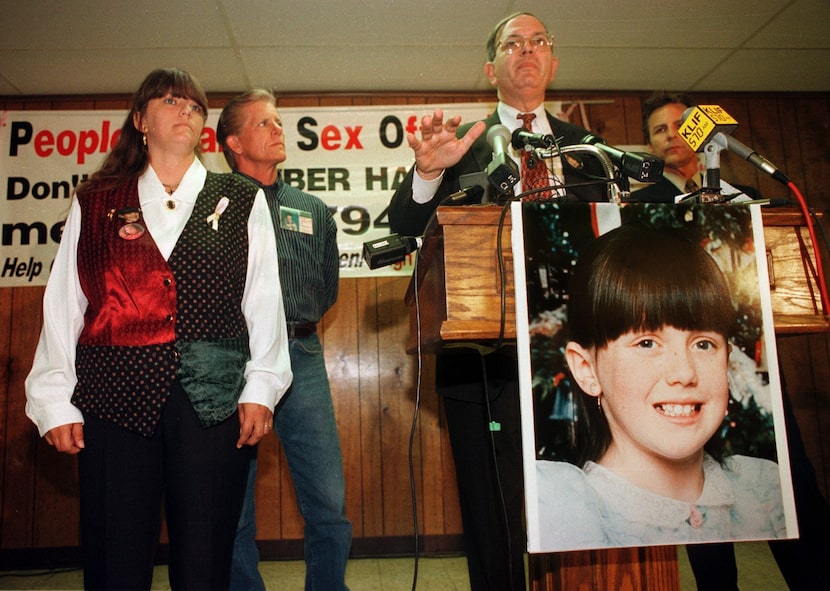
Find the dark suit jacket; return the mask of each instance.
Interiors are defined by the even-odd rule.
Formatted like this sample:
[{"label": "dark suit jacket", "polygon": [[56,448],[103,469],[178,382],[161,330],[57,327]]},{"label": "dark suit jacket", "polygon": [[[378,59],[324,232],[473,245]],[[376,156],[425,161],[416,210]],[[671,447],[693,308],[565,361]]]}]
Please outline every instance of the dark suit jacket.
[{"label": "dark suit jacket", "polygon": [[[674,198],[684,192],[679,189],[669,180],[662,177],[659,181],[632,192],[631,196],[632,200],[645,203],[674,203]],[[756,189],[747,186],[732,184],[734,187],[753,199],[760,199],[760,194]]]},{"label": "dark suit jacket", "polygon": [[657,182],[651,183],[640,189],[633,191],[631,195],[632,199],[640,202],[649,203],[674,203],[674,197],[682,193],[672,182],[665,178],[661,178]]},{"label": "dark suit jacket", "polygon": [[[392,197],[389,210],[390,225],[393,232],[413,236],[422,234],[433,212],[446,197],[461,189],[459,179],[461,175],[485,171],[492,158],[492,150],[486,140],[486,130],[474,143],[469,150],[456,165],[446,170],[441,184],[434,198],[429,203],[421,204],[412,201],[412,179],[414,172],[414,165]],[[581,127],[556,119],[548,112],[548,118],[554,135],[559,141],[560,146],[579,144],[589,132]],[[602,168],[598,161],[591,157],[579,158],[574,158],[581,163],[582,170],[577,170],[565,164],[565,183],[590,181],[604,176]],[[607,185],[596,184],[577,188],[569,191],[584,201],[607,201]],[[488,129],[500,122],[498,114],[494,113],[485,120]],[[474,123],[468,123],[458,128],[457,136],[461,138]]]}]

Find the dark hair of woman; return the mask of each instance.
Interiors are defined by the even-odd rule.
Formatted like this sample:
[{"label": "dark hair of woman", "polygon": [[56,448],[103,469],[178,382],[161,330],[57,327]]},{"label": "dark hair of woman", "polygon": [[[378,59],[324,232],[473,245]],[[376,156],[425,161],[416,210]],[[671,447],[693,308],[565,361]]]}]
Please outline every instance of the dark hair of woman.
[{"label": "dark hair of woman", "polygon": [[[202,109],[202,117],[206,119],[208,111],[208,103],[206,95],[198,81],[188,73],[174,68],[159,68],[148,74],[133,97],[132,106],[122,126],[116,142],[100,167],[77,189],[77,193],[113,188],[132,178],[138,177],[145,171],[148,161],[147,152],[142,133],[135,127],[134,120],[136,114],[144,114],[150,100],[166,96],[168,93],[177,98],[187,98],[199,104]],[[196,155],[200,158],[199,144],[196,145]]]}]

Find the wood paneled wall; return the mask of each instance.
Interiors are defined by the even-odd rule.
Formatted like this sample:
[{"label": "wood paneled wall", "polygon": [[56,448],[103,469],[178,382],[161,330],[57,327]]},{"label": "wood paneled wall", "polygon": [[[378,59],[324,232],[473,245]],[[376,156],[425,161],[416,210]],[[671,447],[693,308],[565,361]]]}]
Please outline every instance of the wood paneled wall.
[{"label": "wood paneled wall", "polygon": [[[459,550],[461,527],[452,461],[440,402],[434,392],[432,358],[417,359],[403,352],[408,333],[408,312],[402,303],[407,279],[378,277],[341,280],[339,301],[323,320],[322,333],[342,444],[347,486],[348,514],[354,525],[353,555],[404,554],[413,552],[413,515],[410,488],[409,445],[416,399],[420,401],[418,422],[412,438],[414,485],[422,547],[433,553]],[[0,551],[0,568],[40,564],[36,556],[54,561],[63,550],[74,560],[78,543],[76,459],[58,454],[41,440],[24,414],[24,381],[29,370],[40,326],[42,287],[0,288]],[[830,167],[830,99],[823,95],[743,94],[694,95],[695,102],[720,104],[742,124],[734,135],[783,168],[818,211],[828,215]],[[826,334],[779,337],[779,354],[802,433],[825,496],[830,490],[830,340]],[[302,556],[302,522],[296,509],[290,478],[276,437],[261,445],[257,501],[258,536],[266,558]],[[643,144],[640,110],[645,93],[608,93],[550,93],[549,100],[609,99],[586,105],[589,128],[613,145]],[[280,97],[280,106],[330,106],[443,103],[452,115],[451,102],[494,101],[492,94],[437,95],[295,95]],[[0,97],[0,110],[128,109],[127,97]],[[723,178],[758,187],[766,197],[786,197],[787,189],[733,155],[722,155]],[[216,95],[210,104],[220,107],[229,97]]]}]

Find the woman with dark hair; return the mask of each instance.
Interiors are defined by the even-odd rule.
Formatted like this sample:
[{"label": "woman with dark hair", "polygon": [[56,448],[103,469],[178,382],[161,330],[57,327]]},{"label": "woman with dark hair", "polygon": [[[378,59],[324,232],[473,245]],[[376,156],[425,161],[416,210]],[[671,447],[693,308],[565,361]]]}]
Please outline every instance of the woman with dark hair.
[{"label": "woman with dark hair", "polygon": [[139,88],[115,145],[98,171],[77,188],[44,296],[44,322],[33,366],[26,382],[27,413],[48,443],[60,452],[78,455],[84,580],[86,589],[150,589],[163,500],[169,539],[169,576],[172,589],[227,589],[232,549],[252,448],[270,427],[273,408],[291,380],[273,229],[263,192],[237,175],[208,173],[199,159],[200,138],[207,115],[207,99],[197,80],[176,68],[151,71]]},{"label": "woman with dark hair", "polygon": [[[736,323],[727,284],[716,262],[699,246],[678,235],[626,224],[596,239],[580,257],[569,285],[568,318],[570,337],[564,353],[579,393],[580,468],[553,462],[536,462],[540,491],[566,486],[576,492],[577,508],[540,493],[541,535],[562,538],[570,545],[575,537],[582,547],[620,546],[781,537],[786,531],[777,465],[767,460],[737,455],[718,460],[703,450],[723,422],[729,398],[728,359]],[[592,530],[560,523],[575,516],[585,519]]]}]

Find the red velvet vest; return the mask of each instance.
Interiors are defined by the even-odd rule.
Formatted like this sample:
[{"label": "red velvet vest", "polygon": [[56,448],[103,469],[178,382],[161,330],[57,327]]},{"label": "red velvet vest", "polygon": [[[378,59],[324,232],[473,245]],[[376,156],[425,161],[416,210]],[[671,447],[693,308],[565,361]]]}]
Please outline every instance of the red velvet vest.
[{"label": "red velvet vest", "polygon": [[[150,437],[155,431],[173,380],[179,378],[205,427],[222,421],[233,413],[244,381],[243,368],[249,357],[247,327],[240,305],[246,281],[248,244],[247,224],[257,187],[236,175],[209,173],[192,214],[166,263],[148,230],[131,241],[118,232],[127,223],[125,209],[139,210],[136,179],[115,189],[79,195],[82,217],[77,261],[81,287],[89,302],[77,348],[76,369],[78,381],[71,401],[85,412]],[[222,196],[230,201],[215,230],[207,221]],[[137,223],[145,226],[139,212]]]}]

